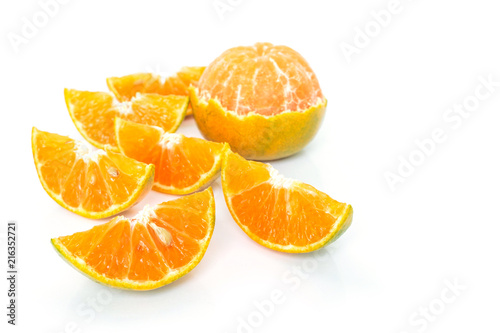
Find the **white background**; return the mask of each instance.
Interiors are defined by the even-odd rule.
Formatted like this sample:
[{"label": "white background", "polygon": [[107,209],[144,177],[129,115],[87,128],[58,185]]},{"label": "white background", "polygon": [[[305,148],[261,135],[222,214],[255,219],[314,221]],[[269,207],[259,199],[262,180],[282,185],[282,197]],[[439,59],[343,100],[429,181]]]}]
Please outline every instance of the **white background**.
[{"label": "white background", "polygon": [[[322,330],[341,332],[498,332],[500,303],[499,237],[500,139],[500,86],[455,128],[442,118],[447,109],[473,95],[481,76],[500,82],[499,3],[489,0],[459,1],[401,0],[399,13],[348,62],[340,47],[342,42],[353,44],[357,27],[362,29],[374,19],[369,13],[387,8],[389,1],[309,1],[221,0],[233,7],[220,16],[213,6],[214,0],[186,1],[72,1],[60,6],[56,14],[17,50],[8,39],[9,33],[21,35],[24,17],[30,21],[42,9],[36,0],[2,1],[0,7],[1,37],[1,120],[1,172],[2,268],[5,272],[6,221],[16,220],[19,232],[18,327],[6,325],[7,282],[1,277],[1,325],[10,331],[72,332],[74,325],[79,332],[134,332],[147,329],[169,332],[237,332],[242,319],[253,324],[240,332],[312,332]],[[148,71],[170,74],[183,66],[206,65],[227,48],[260,41],[289,45],[301,53],[315,71],[329,103],[326,118],[315,140],[301,154],[271,163],[286,176],[309,183],[340,201],[352,203],[355,213],[352,227],[317,260],[313,254],[293,255],[271,251],[251,241],[232,220],[224,201],[219,180],[213,184],[216,199],[217,219],[213,238],[204,259],[191,273],[168,286],[149,292],[118,291],[96,284],[68,266],[51,248],[50,238],[88,229],[97,223],[66,211],[46,195],[38,180],[32,159],[30,137],[32,127],[80,138],[64,105],[63,89],[106,90],[105,77]],[[436,127],[444,130],[447,138],[392,192],[383,174],[397,171],[400,156],[407,159],[417,148],[415,141],[429,138]],[[284,293],[284,302],[275,305],[272,313],[264,317],[254,303],[269,300],[272,290]],[[174,198],[153,191],[136,207],[124,214],[132,217],[145,203],[156,203]],[[192,117],[183,122],[179,132],[200,137]],[[466,287],[455,294],[448,290],[447,281]],[[432,318],[422,321],[419,310],[430,307]],[[307,277],[298,277],[292,267],[308,268]]]}]

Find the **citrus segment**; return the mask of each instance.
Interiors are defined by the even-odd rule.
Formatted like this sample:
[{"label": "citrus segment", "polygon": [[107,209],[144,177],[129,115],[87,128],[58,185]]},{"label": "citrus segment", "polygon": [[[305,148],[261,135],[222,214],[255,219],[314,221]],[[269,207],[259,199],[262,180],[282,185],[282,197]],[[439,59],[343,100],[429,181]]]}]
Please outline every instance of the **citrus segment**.
[{"label": "citrus segment", "polygon": [[[119,101],[129,101],[138,93],[156,93],[162,95],[169,95],[171,94],[185,96],[189,96],[188,88],[190,85],[197,86],[205,67],[184,67],[178,72],[170,77],[163,78],[159,75],[148,73],[139,73],[118,77],[111,77],[107,79],[107,83],[108,87]],[[187,114],[191,114],[191,107],[188,107]]]},{"label": "citrus segment", "polygon": [[155,181],[152,189],[171,194],[184,194],[191,193],[210,184],[218,175],[223,154],[228,148],[227,144],[216,143],[197,138],[192,138],[179,134],[167,133],[160,128],[132,122],[117,118],[115,122],[116,139],[120,151],[127,156],[142,162],[155,165]]},{"label": "citrus segment", "polygon": [[237,154],[228,151],[223,161],[222,172],[222,186],[226,202],[232,216],[245,233],[258,243],[274,250],[297,253],[314,251],[337,239],[351,224],[353,211],[350,205],[338,202],[311,186],[295,180],[283,177],[273,168],[268,164],[248,161]]},{"label": "citrus segment", "polygon": [[204,191],[153,206],[147,206],[132,219],[119,216],[106,223],[85,231],[52,239],[52,244],[63,258],[81,272],[96,281],[113,287],[137,290],[145,290],[154,289],[172,282],[188,273],[200,262],[206,251],[213,232],[215,220],[215,204],[212,190],[209,188]]},{"label": "citrus segment", "polygon": [[32,147],[35,165],[41,184],[48,194],[58,203],[65,208],[80,215],[91,218],[104,218],[118,213],[125,210],[140,200],[152,188],[154,176],[154,165],[138,162],[119,153],[112,152],[106,146],[105,151],[93,149],[83,142],[74,140],[69,137],[42,131],[32,128]]},{"label": "citrus segment", "polygon": [[114,95],[118,101],[122,102],[129,101],[138,93],[142,94],[147,93],[157,93],[160,86],[160,76],[150,73],[136,73],[120,77],[113,77],[107,78],[107,85],[109,89]]},{"label": "citrus segment", "polygon": [[116,149],[116,144],[114,132],[114,120],[116,116],[133,121],[161,127],[163,129],[168,132],[175,132],[180,125],[185,116],[189,98],[184,96],[168,95],[170,96],[163,96],[155,94],[138,94],[129,101],[119,102],[110,93],[81,91],[70,89],[65,89],[65,99],[68,110],[75,125],[84,138],[96,147],[101,148],[107,143]]}]

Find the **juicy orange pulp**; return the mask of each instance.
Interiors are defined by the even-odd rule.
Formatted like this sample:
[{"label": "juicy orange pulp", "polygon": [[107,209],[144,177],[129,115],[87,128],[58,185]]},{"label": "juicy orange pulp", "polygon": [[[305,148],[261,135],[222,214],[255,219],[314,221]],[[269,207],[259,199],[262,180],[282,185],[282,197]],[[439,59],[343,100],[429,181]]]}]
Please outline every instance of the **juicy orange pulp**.
[{"label": "juicy orange pulp", "polygon": [[227,205],[234,219],[249,236],[260,244],[276,250],[288,252],[308,252],[319,248],[339,237],[349,226],[352,220],[352,206],[338,202],[311,186],[295,180],[283,177],[273,168],[269,164],[247,161],[235,153],[228,152],[223,163],[222,174],[222,184]]},{"label": "juicy orange pulp", "polygon": [[113,215],[126,209],[142,198],[151,188],[154,175],[154,166],[138,162],[121,154],[106,150],[94,150],[82,142],[74,140],[66,136],[40,131],[33,127],[32,138],[32,145],[35,164],[41,182],[44,188],[53,199],[64,207],[81,215],[93,218],[101,218]]},{"label": "juicy orange pulp", "polygon": [[119,102],[114,98],[112,94],[104,92],[93,92],[65,89],[65,98],[68,110],[77,128],[85,139],[98,148],[103,148],[104,145],[108,144],[116,148],[114,128],[114,119],[118,116],[124,119],[161,127],[168,132],[175,132],[180,125],[185,115],[189,99],[188,97],[175,95],[163,96],[156,94],[149,94],[137,95],[129,101]]},{"label": "juicy orange pulp", "polygon": [[246,115],[250,113],[255,113],[268,116],[282,113],[288,111],[303,111],[322,102],[324,98],[316,76],[304,58],[297,52],[286,46],[275,46],[269,43],[258,43],[253,46],[244,46],[232,48],[224,52],[207,67],[200,79],[198,86],[201,98],[206,100],[217,99],[223,107],[239,115]]},{"label": "juicy orange pulp", "polygon": [[156,165],[155,181],[153,189],[170,194],[184,194],[191,193],[209,184],[219,173],[222,155],[228,148],[227,144],[216,143],[197,138],[186,137],[181,134],[167,133],[160,128],[127,121],[116,118],[116,132],[118,145],[121,152],[130,157],[142,162]]},{"label": "juicy orange pulp", "polygon": [[202,258],[208,246],[214,228],[214,200],[211,188],[204,191],[150,207],[146,206],[136,217],[130,219],[120,216],[116,217],[109,222],[95,227],[89,230],[53,239],[53,244],[63,257],[83,273],[100,282],[115,287],[143,290],[156,288],[171,282],[184,275],[194,268]]},{"label": "juicy orange pulp", "polygon": [[[161,76],[150,73],[139,73],[118,77],[111,77],[106,80],[109,88],[114,94],[119,101],[129,101],[138,93],[154,93],[162,95],[172,95],[189,96],[188,88],[192,85],[196,87],[205,67],[183,67],[180,71],[173,75],[163,79]],[[187,114],[191,114],[191,109],[189,106]]]}]

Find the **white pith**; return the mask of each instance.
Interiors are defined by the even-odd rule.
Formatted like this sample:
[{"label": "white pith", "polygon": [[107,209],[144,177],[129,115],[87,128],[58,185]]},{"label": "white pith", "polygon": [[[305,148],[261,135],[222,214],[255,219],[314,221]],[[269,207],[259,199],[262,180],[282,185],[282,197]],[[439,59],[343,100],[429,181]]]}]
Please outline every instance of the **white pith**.
[{"label": "white pith", "polygon": [[270,178],[268,182],[274,187],[288,189],[292,188],[296,181],[293,179],[287,178],[280,174],[279,174],[278,170],[277,170],[273,168],[269,165]]}]

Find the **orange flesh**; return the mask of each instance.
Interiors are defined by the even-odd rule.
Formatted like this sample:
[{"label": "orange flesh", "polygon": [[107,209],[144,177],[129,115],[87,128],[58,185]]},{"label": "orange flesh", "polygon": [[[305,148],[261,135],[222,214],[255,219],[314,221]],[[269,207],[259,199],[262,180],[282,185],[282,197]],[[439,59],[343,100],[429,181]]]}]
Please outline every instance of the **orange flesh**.
[{"label": "orange flesh", "polygon": [[137,222],[134,226],[131,240],[133,248],[130,269],[128,276],[129,279],[138,281],[159,280],[168,272],[168,268],[163,257],[156,247],[154,242],[146,226]]},{"label": "orange flesh", "polygon": [[172,76],[168,77],[163,81],[159,75],[148,73],[138,73],[120,77],[112,77],[107,79],[108,86],[115,96],[120,101],[130,101],[138,93],[144,94],[147,93],[154,93],[162,95],[168,95],[172,94],[176,95],[185,96],[189,96],[188,87],[191,85],[197,87],[200,77],[206,67],[183,67],[180,71]]},{"label": "orange flesh", "polygon": [[227,198],[234,214],[242,225],[246,227],[255,235],[262,240],[281,245],[305,246],[321,240],[328,235],[347,205],[336,201],[309,185],[285,178],[279,175],[268,165],[262,163],[247,161],[235,153],[229,153],[223,172],[223,180]]},{"label": "orange flesh", "polygon": [[[122,279],[127,279],[135,281],[156,281],[161,279],[172,270],[181,269],[191,261],[201,250],[200,242],[205,239],[210,231],[208,214],[210,209],[211,189],[157,205],[142,215],[130,220],[120,216],[113,219],[109,222],[95,227],[89,230],[58,238],[61,242],[72,255],[84,261],[86,265],[92,267],[96,272],[109,278]],[[166,242],[161,230],[171,235],[171,240]]]},{"label": "orange flesh", "polygon": [[165,133],[161,128],[120,120],[117,123],[116,132],[120,148],[125,155],[142,162],[155,165],[155,185],[180,189],[187,188],[196,184],[202,176],[213,169],[216,159],[220,157],[225,147],[223,144],[211,142],[202,139],[186,137],[180,134]]},{"label": "orange flesh", "polygon": [[304,58],[291,48],[284,46],[275,46],[269,43],[258,43],[253,46],[237,47],[227,50],[208,66],[201,77],[198,86],[201,98],[206,100],[217,99],[226,110],[234,112],[239,115],[245,115],[253,112],[267,116],[279,114],[286,111],[303,111],[322,102],[324,98],[317,79],[314,73]]},{"label": "orange flesh", "polygon": [[182,120],[189,98],[182,96],[163,96],[155,94],[149,94],[139,95],[126,102],[120,103],[114,99],[113,94],[102,92],[93,92],[65,89],[65,97],[68,109],[77,125],[78,129],[83,131],[95,146],[101,147],[106,144],[116,146],[114,127],[114,121],[116,116],[132,121],[161,127],[168,132],[172,132],[176,130]]},{"label": "orange flesh", "polygon": [[158,76],[150,73],[138,73],[120,77],[113,77],[107,79],[110,90],[112,90],[116,98],[121,102],[126,101],[130,101],[138,93],[154,93],[159,87],[159,80]]},{"label": "orange flesh", "polygon": [[[110,277],[115,278],[123,278],[127,276],[127,266],[129,266],[131,259],[129,255],[131,248],[131,243],[126,240],[130,239],[130,226],[128,221],[118,219],[117,223],[113,226],[110,226],[108,231],[99,235],[100,239],[99,246],[94,246],[85,256],[89,265],[93,267],[99,274],[106,274]],[[92,242],[98,239],[92,239],[88,244],[97,244]]]},{"label": "orange flesh", "polygon": [[34,152],[36,156],[36,161],[40,166],[40,177],[54,195],[60,195],[62,200],[69,206],[76,208],[81,207],[90,212],[102,212],[114,205],[119,205],[130,200],[130,196],[137,188],[138,182],[145,174],[147,165],[137,162],[117,153],[100,151],[93,151],[82,143],[65,136],[41,131],[34,130]]},{"label": "orange flesh", "polygon": [[150,73],[139,73],[118,77],[112,77],[107,79],[109,88],[114,92],[117,99],[121,101],[129,101],[138,93],[155,93],[163,95],[167,95],[172,94],[177,95],[188,96],[188,88],[191,84],[196,87],[205,67],[184,67],[177,73],[172,76],[166,78],[162,84],[162,78],[158,75]]}]

